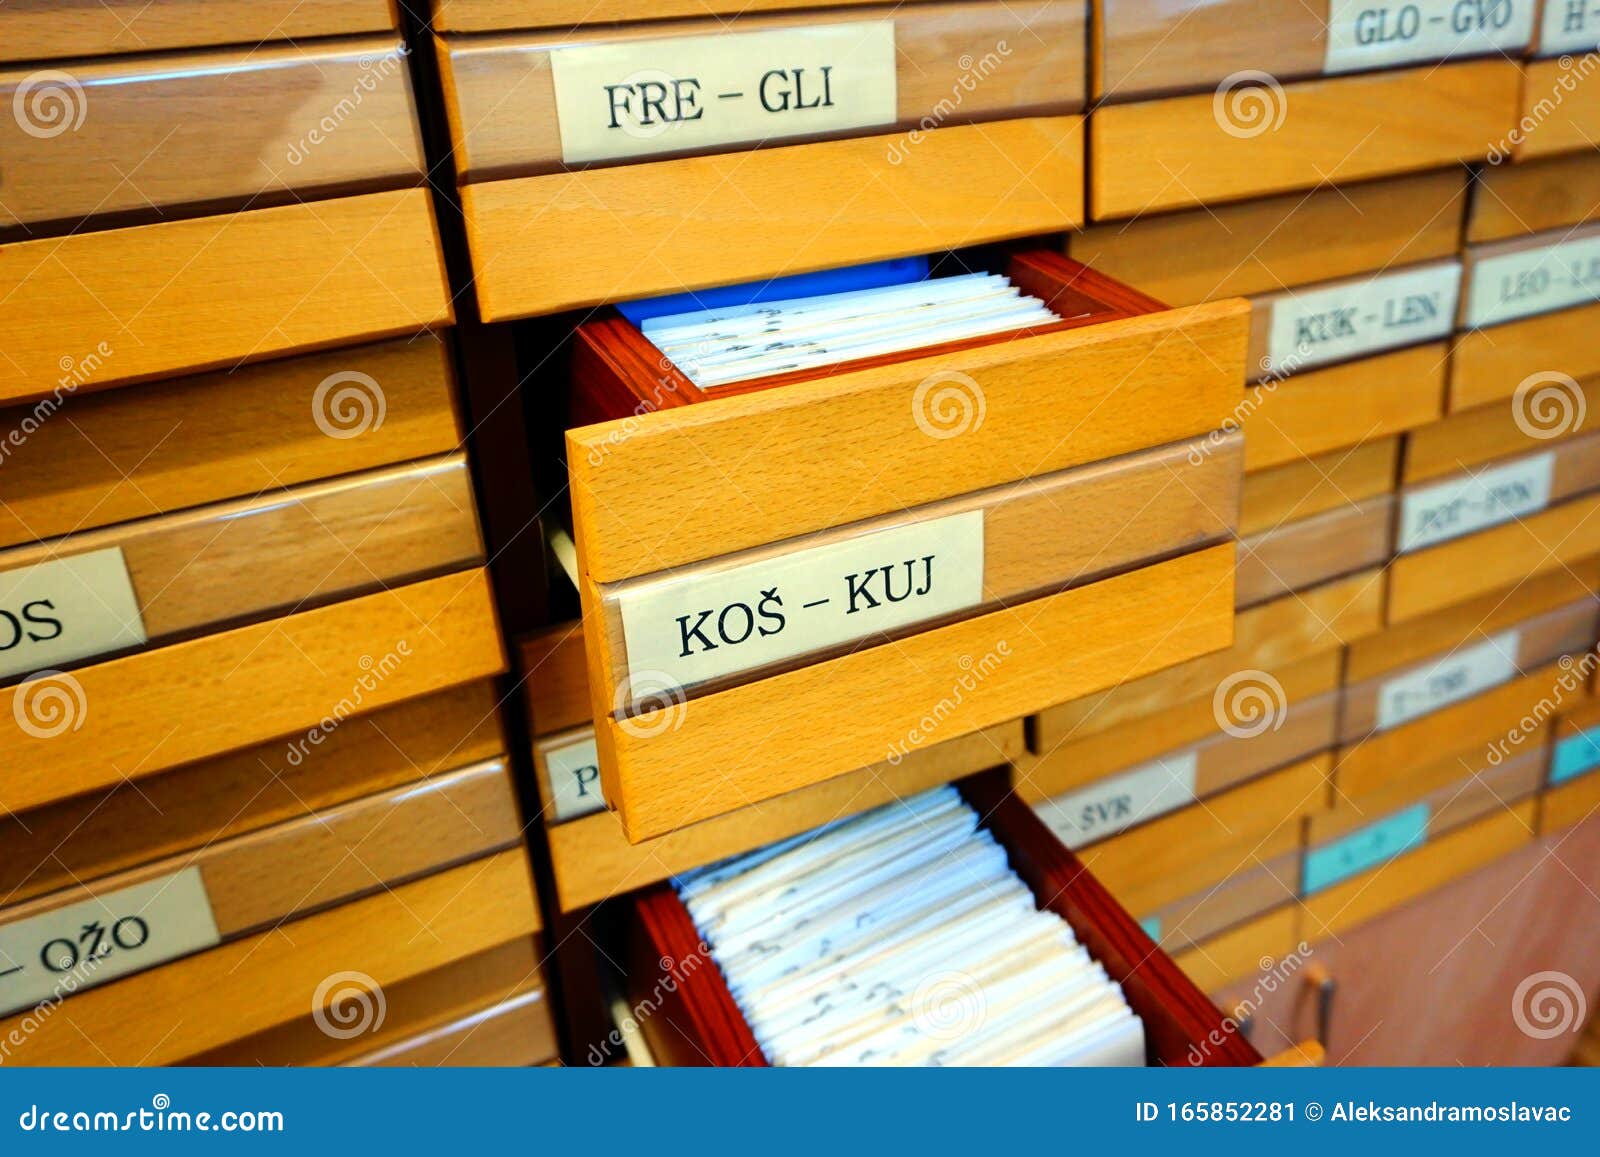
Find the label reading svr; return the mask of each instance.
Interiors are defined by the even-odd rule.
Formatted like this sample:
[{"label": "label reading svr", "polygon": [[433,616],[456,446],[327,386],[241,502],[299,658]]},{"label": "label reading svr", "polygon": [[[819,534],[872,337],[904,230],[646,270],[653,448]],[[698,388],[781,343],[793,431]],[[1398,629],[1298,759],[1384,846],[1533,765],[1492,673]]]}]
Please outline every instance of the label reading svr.
[{"label": "label reading svr", "polygon": [[1421,268],[1382,275],[1366,280],[1294,293],[1273,302],[1269,331],[1268,364],[1263,368],[1271,372],[1286,372],[1367,353],[1444,337],[1452,328],[1460,285],[1460,264],[1453,261]]},{"label": "label reading svr", "polygon": [[1179,808],[1195,799],[1197,755],[1192,751],[1179,756],[1154,760],[1130,771],[1038,804],[1034,809],[1062,842],[1074,849]]},{"label": "label reading svr", "polygon": [[1538,55],[1542,57],[1591,51],[1600,46],[1600,4],[1592,0],[1544,0]]},{"label": "label reading svr", "polygon": [[1413,805],[1328,844],[1308,851],[1303,862],[1303,891],[1309,895],[1376,866],[1424,842],[1430,817],[1430,806],[1424,802]]},{"label": "label reading svr", "polygon": [[1512,629],[1445,657],[1430,665],[1393,678],[1381,685],[1378,697],[1378,729],[1383,730],[1399,725],[1475,695],[1506,682],[1517,673],[1516,658],[1520,645],[1520,632]]},{"label": "label reading svr", "polygon": [[1398,551],[1407,553],[1545,509],[1550,500],[1554,463],[1554,452],[1545,452],[1501,466],[1487,469],[1407,494],[1402,501]]},{"label": "label reading svr", "polygon": [[548,749],[544,756],[552,796],[550,804],[555,821],[562,822],[601,810],[605,805],[600,784],[597,749],[593,731],[562,746]]},{"label": "label reading svr", "polygon": [[894,22],[863,21],[805,28],[626,41],[555,49],[550,56],[563,158],[567,164],[609,160],[893,124],[898,117]]},{"label": "label reading svr", "polygon": [[1466,325],[1478,328],[1600,300],[1600,232],[1578,238],[1478,259],[1473,266],[1468,293]]},{"label": "label reading svr", "polygon": [[191,868],[0,926],[0,1015],[38,1005],[220,943],[220,937],[199,868]]},{"label": "label reading svr", "polygon": [[0,573],[0,677],[33,672],[147,642],[145,629],[121,548],[111,548],[54,560]]},{"label": "label reading svr", "polygon": [[906,525],[690,577],[666,578],[628,589],[619,596],[629,671],[687,686],[860,639],[979,605],[983,598],[984,511],[975,510]]},{"label": "label reading svr", "polygon": [[1396,4],[1375,4],[1368,0],[1329,0],[1325,72],[1336,73],[1371,69],[1407,63],[1504,52],[1526,47],[1533,32],[1535,0],[1417,0]]}]

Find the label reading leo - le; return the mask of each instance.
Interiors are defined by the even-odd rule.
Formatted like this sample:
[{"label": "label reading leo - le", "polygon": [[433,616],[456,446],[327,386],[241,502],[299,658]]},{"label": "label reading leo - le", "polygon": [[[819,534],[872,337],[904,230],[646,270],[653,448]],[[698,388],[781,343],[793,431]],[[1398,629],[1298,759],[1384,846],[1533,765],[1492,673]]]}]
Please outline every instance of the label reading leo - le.
[{"label": "label reading leo - le", "polygon": [[678,152],[893,124],[898,118],[894,22],[866,21],[792,29],[639,40],[559,48],[550,53],[563,160],[572,164]]},{"label": "label reading leo - le", "polygon": [[1265,369],[1278,374],[1377,351],[1441,338],[1450,332],[1456,310],[1460,279],[1460,263],[1454,261],[1404,270],[1320,289],[1292,292],[1273,302],[1269,330],[1268,363]]},{"label": "label reading leo - le", "polygon": [[0,926],[0,1015],[58,1000],[85,989],[220,943],[220,937],[199,867],[190,868]]},{"label": "label reading leo - le", "polygon": [[1329,0],[1325,72],[1340,73],[1417,62],[1514,51],[1528,45],[1533,31],[1535,0],[1411,0],[1405,3],[1380,4],[1367,0]]},{"label": "label reading leo - le", "polygon": [[0,572],[0,677],[37,671],[147,642],[143,621],[121,548],[109,548]]},{"label": "label reading leo - le", "polygon": [[1600,300],[1600,230],[1570,239],[1481,258],[1473,263],[1464,320],[1469,327],[1479,328]]},{"label": "label reading leo - le", "polygon": [[983,601],[984,511],[976,510],[910,523],[824,545],[774,554],[751,562],[663,578],[624,589],[619,598],[630,675],[684,687],[779,662],[975,607]]}]

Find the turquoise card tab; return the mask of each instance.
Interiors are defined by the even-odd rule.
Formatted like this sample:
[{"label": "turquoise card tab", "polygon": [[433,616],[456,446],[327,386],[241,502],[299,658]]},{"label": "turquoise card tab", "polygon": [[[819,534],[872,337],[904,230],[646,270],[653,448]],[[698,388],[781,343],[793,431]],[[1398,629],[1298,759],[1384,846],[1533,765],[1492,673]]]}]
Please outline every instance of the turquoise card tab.
[{"label": "turquoise card tab", "polygon": [[1161,938],[1161,921],[1159,916],[1151,916],[1140,921],[1141,928],[1155,941],[1159,942]]},{"label": "turquoise card tab", "polygon": [[1600,767],[1600,727],[1596,727],[1565,739],[1555,745],[1549,778],[1551,784],[1559,783]]},{"label": "turquoise card tab", "polygon": [[1431,807],[1425,802],[1416,804],[1366,826],[1331,843],[1306,852],[1303,869],[1303,892],[1309,895],[1382,863],[1396,855],[1419,845],[1425,840]]}]

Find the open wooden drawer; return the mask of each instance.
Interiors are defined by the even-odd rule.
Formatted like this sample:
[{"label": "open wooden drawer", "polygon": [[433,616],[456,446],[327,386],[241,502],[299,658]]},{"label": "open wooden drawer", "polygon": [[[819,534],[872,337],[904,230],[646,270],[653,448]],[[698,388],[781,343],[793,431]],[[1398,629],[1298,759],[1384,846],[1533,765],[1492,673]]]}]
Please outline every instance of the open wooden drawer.
[{"label": "open wooden drawer", "polygon": [[[1011,795],[1003,774],[990,774],[967,781],[962,790],[1007,853],[1012,867],[1036,896],[1040,906],[1061,916],[1116,983],[1144,1023],[1148,1061],[1153,1064],[1252,1065],[1262,1060],[1244,1038],[1225,1029],[1223,1015],[1168,958],[1082,863],[1058,842],[1022,802]],[[662,1063],[678,1065],[762,1066],[766,1063],[717,966],[709,957],[686,907],[669,886],[642,893],[635,901],[633,939],[629,956],[629,987],[638,995],[652,993],[653,1015],[640,1021],[651,1050]]]},{"label": "open wooden drawer", "polygon": [[[1231,638],[1232,532],[1237,506],[1239,438],[1222,432],[1242,391],[1243,308],[1238,301],[1171,310],[1054,253],[1015,256],[1011,278],[1067,319],[1030,331],[753,381],[704,395],[620,316],[584,324],[576,334],[574,420],[588,424],[567,432],[577,564],[601,769],[607,797],[635,841],[940,740],[977,730],[1225,646]],[[742,735],[762,737],[729,757],[730,745]],[[684,483],[686,464],[709,483]]]}]

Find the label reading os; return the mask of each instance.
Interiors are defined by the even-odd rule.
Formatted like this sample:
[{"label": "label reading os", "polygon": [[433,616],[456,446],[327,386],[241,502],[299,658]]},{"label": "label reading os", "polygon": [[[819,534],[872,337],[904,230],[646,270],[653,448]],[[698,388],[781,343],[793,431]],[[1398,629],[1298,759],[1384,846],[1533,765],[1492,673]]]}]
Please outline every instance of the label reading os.
[{"label": "label reading os", "polygon": [[605,809],[600,782],[597,750],[593,730],[567,743],[546,749],[543,755],[551,793],[550,805],[555,822],[562,822]]},{"label": "label reading os", "polygon": [[0,677],[33,672],[122,648],[141,645],[148,640],[121,548],[112,548],[59,559],[0,573]]},{"label": "label reading os", "polygon": [[1328,844],[1308,851],[1303,862],[1303,891],[1309,895],[1382,863],[1425,842],[1431,807],[1424,802],[1404,809]]},{"label": "label reading os", "polygon": [[0,926],[0,1015],[38,1005],[220,943],[220,937],[198,866]]},{"label": "label reading os", "polygon": [[1600,3],[1595,0],[1544,0],[1538,56],[1547,56],[1590,51],[1600,46]]},{"label": "label reading os", "polygon": [[894,25],[890,20],[780,30],[629,41],[555,49],[550,53],[563,158],[567,164],[609,160],[894,124],[898,117]]},{"label": "label reading os", "polygon": [[1035,805],[1035,810],[1062,842],[1073,849],[1118,833],[1134,825],[1170,812],[1196,799],[1197,754],[1192,751],[1179,756],[1154,760],[1130,771]]},{"label": "label reading os", "polygon": [[1452,261],[1316,290],[1292,293],[1272,304],[1266,371],[1290,371],[1362,354],[1440,338],[1451,332],[1460,286],[1460,263]]},{"label": "label reading os", "polygon": [[1520,632],[1512,629],[1447,656],[1433,664],[1396,677],[1381,685],[1378,697],[1378,728],[1384,731],[1500,685],[1517,674],[1516,659],[1520,644]]},{"label": "label reading os", "polygon": [[1376,4],[1369,0],[1330,0],[1325,71],[1335,73],[1378,68],[1399,64],[1501,52],[1526,47],[1533,32],[1535,0],[1411,0],[1405,3]]},{"label": "label reading os", "polygon": [[1545,452],[1498,467],[1490,468],[1407,494],[1402,501],[1398,549],[1401,554],[1414,551],[1545,509],[1550,501],[1555,453]]},{"label": "label reading os", "polygon": [[632,588],[619,596],[629,671],[655,683],[664,678],[685,687],[977,606],[983,599],[984,511],[975,510],[900,526],[846,540],[688,577],[663,579]]},{"label": "label reading os", "polygon": [[1519,249],[1498,255],[1479,258],[1473,265],[1468,292],[1466,325],[1479,328],[1600,300],[1600,231],[1588,235],[1543,246]]}]

